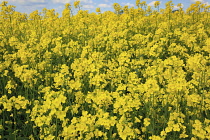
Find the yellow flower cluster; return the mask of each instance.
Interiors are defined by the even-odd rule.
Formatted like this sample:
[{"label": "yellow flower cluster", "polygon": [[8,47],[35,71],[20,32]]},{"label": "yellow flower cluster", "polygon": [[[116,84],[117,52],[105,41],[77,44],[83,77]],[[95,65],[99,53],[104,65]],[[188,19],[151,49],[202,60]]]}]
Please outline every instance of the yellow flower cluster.
[{"label": "yellow flower cluster", "polygon": [[76,139],[121,139],[125,140],[140,139],[164,140],[191,139],[210,139],[210,31],[210,6],[197,2],[184,11],[181,4],[176,5],[180,8],[177,12],[172,12],[174,5],[172,1],[166,2],[166,9],[159,9],[160,1],[156,1],[154,9],[147,5],[145,1],[136,0],[136,8],[121,7],[118,3],[112,4],[115,12],[107,11],[102,13],[99,7],[94,14],[80,9],[80,1],[75,1],[73,6],[79,9],[77,14],[73,15],[71,4],[66,4],[61,16],[53,10],[44,8],[41,13],[37,10],[28,15],[16,12],[13,6],[4,1],[0,6],[0,112],[0,139],[44,139],[48,140],[61,139],[67,140]]}]

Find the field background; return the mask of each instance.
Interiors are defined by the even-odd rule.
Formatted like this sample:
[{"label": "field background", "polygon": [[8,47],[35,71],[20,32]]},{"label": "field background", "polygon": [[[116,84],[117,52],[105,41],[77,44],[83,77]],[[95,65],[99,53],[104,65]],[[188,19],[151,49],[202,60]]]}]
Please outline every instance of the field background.
[{"label": "field background", "polygon": [[35,11],[28,15],[14,11],[14,7],[5,2],[1,3],[0,20],[0,138],[12,140],[42,139],[69,140],[79,139],[84,140],[106,139],[113,140],[117,139],[128,140],[132,139],[173,140],[181,139],[186,140],[201,140],[210,139],[210,6],[197,2],[193,4],[185,11],[178,5],[180,9],[176,12],[172,12],[173,6],[171,0],[166,4],[166,9],[159,9],[159,2],[155,2],[155,9],[151,9],[146,3],[136,0],[136,8],[121,7],[118,3],[113,4],[114,12],[108,11],[101,13],[100,8],[96,8],[96,14],[81,10],[75,15],[71,15],[72,7],[79,8],[79,2],[75,2],[73,6],[67,3],[61,17],[53,10],[45,9],[41,12]]}]

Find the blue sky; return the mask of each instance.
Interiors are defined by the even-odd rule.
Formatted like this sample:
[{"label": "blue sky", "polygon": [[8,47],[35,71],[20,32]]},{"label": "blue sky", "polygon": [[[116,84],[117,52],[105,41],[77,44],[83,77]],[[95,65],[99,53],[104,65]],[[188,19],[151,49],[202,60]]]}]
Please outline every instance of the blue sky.
[{"label": "blue sky", "polygon": [[[7,0],[9,3],[9,5],[13,5],[16,6],[15,10],[19,12],[30,14],[32,11],[38,10],[41,12],[43,8],[52,9],[56,9],[54,10],[60,14],[61,14],[64,7],[65,3],[70,3],[72,6],[75,0]],[[112,3],[118,3],[122,6],[128,5],[130,7],[134,6],[135,8],[135,1],[137,0],[80,0],[81,2],[82,7],[80,8],[83,10],[89,10],[89,13],[94,12],[96,8],[100,7],[102,12],[105,11],[110,10],[108,11],[113,11],[112,5],[114,4]],[[178,3],[182,3],[183,4],[183,8],[186,9],[190,4],[195,3],[196,0],[178,0],[173,0],[173,2],[176,6]],[[155,1],[154,0],[141,0],[141,2],[144,1],[146,1],[147,4],[151,6],[153,6],[153,5]],[[161,3],[160,8],[165,8],[165,3],[169,0],[159,0]],[[210,4],[210,0],[198,0],[196,1],[201,1],[201,2],[206,4]],[[75,9],[73,9],[74,13],[75,13],[78,11]],[[4,1],[5,0],[0,0],[0,2]]]}]

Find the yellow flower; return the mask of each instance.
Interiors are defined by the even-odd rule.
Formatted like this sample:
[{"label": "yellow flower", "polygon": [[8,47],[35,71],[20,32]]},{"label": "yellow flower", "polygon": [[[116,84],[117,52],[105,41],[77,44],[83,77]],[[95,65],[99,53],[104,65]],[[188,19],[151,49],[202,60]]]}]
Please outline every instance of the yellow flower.
[{"label": "yellow flower", "polygon": [[74,3],[74,7],[77,8],[79,7],[80,1],[75,1]]},{"label": "yellow flower", "polygon": [[43,139],[45,140],[54,140],[55,136],[51,135],[48,135],[48,136]]},{"label": "yellow flower", "polygon": [[155,7],[155,8],[159,6],[160,5],[160,1],[155,1],[154,5]]},{"label": "yellow flower", "polygon": [[180,126],[178,124],[174,124],[173,127],[173,131],[180,131]]},{"label": "yellow flower", "polygon": [[142,121],[138,119],[140,118],[135,117],[135,123],[141,122]]},{"label": "yellow flower", "polygon": [[189,135],[183,133],[181,134],[180,134],[179,138],[187,138],[188,136]]},{"label": "yellow flower", "polygon": [[165,131],[167,133],[172,132],[173,128],[173,127],[170,126],[166,128]]},{"label": "yellow flower", "polygon": [[160,135],[162,136],[166,136],[167,135],[166,131],[163,130],[163,132],[162,130]]},{"label": "yellow flower", "polygon": [[99,13],[101,12],[100,8],[96,8],[96,12]]},{"label": "yellow flower", "polygon": [[118,3],[114,3],[113,6],[115,10],[115,11],[118,15],[121,9],[121,7]]},{"label": "yellow flower", "polygon": [[136,6],[139,7],[140,1],[141,0],[136,0]]},{"label": "yellow flower", "polygon": [[159,136],[153,135],[149,137],[149,139],[154,140],[163,140],[165,139]]},{"label": "yellow flower", "polygon": [[150,118],[145,118],[144,121],[144,126],[146,127],[150,125]]}]

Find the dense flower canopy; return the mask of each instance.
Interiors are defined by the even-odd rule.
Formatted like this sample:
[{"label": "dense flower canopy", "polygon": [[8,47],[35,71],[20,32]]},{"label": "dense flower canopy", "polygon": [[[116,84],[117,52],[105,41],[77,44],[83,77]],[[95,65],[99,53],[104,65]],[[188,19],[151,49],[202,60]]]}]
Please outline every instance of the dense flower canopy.
[{"label": "dense flower canopy", "polygon": [[[100,7],[96,9],[96,13],[80,10],[80,1],[66,5],[60,18],[53,8],[51,10],[44,8],[41,13],[37,10],[28,15],[15,11],[15,6],[10,5],[6,2],[1,2],[0,19],[0,119],[0,138],[5,139],[63,139],[67,140],[74,139],[146,139],[159,140],[168,139],[172,140],[183,139],[210,139],[210,6],[197,2],[193,4],[185,11],[178,5],[180,9],[174,12],[172,0],[168,2],[165,9],[159,9],[159,1],[155,2],[155,9],[151,9],[144,1],[136,0],[136,8],[121,7],[117,2],[112,5],[116,12],[107,11],[101,14]],[[77,15],[72,15],[71,5],[79,9]]]}]

